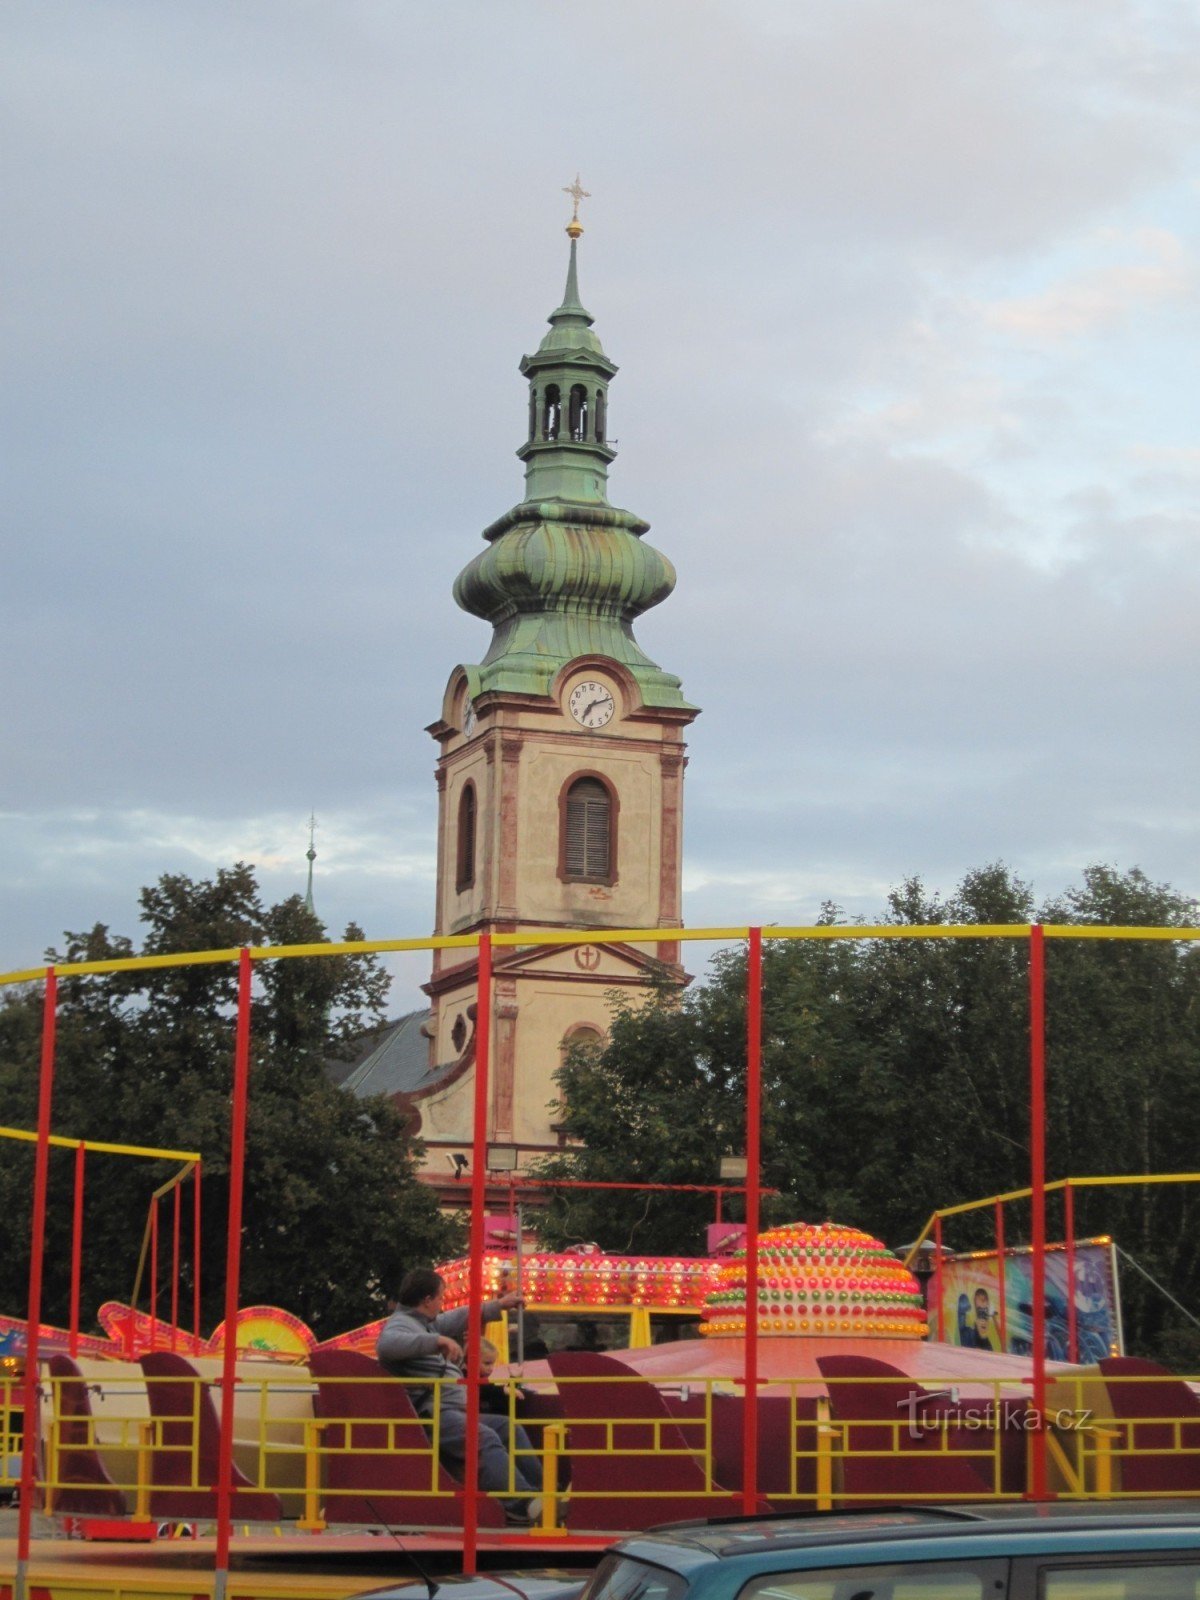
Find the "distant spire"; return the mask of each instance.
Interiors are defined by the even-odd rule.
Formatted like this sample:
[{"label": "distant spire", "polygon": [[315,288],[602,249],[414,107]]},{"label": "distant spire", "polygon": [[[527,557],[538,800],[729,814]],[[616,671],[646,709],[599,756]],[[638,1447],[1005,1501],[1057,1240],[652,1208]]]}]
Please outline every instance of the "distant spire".
[{"label": "distant spire", "polygon": [[306,853],[308,864],[307,886],[305,898],[305,908],[310,914],[315,915],[315,910],[313,894],[313,867],[316,857],[314,842],[316,823],[315,814],[310,814],[309,826],[310,830],[309,848]]}]

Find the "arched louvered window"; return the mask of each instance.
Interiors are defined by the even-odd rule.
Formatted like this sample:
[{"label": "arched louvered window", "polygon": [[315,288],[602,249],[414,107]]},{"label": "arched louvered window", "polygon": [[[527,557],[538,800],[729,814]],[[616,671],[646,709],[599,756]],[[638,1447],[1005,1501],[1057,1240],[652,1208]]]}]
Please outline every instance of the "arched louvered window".
[{"label": "arched louvered window", "polygon": [[456,891],[461,892],[471,887],[475,879],[476,839],[476,797],[474,785],[469,782],[464,786],[459,799],[456,847]]},{"label": "arched louvered window", "polygon": [[616,810],[615,797],[609,787],[597,777],[585,776],[570,782],[563,794],[561,824],[560,873],[564,879],[611,883],[615,880]]},{"label": "arched louvered window", "polygon": [[583,442],[587,439],[588,423],[588,397],[586,388],[580,383],[571,387],[569,398],[569,429],[571,439],[575,442]]},{"label": "arched louvered window", "polygon": [[545,441],[557,440],[560,423],[560,391],[558,385],[550,383],[545,390],[543,404],[543,413],[542,436]]}]

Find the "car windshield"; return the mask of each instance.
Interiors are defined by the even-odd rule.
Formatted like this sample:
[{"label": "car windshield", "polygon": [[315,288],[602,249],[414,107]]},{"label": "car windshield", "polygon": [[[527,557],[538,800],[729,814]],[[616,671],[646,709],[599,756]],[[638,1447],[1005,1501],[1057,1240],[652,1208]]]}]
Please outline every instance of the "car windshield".
[{"label": "car windshield", "polygon": [[738,1600],[985,1600],[1006,1590],[1006,1561],[975,1561],[965,1560],[961,1562],[917,1563],[854,1566],[763,1575],[741,1589]]},{"label": "car windshield", "polygon": [[670,1570],[624,1556],[610,1555],[603,1558],[582,1592],[579,1600],[680,1600],[687,1588],[686,1580]]}]

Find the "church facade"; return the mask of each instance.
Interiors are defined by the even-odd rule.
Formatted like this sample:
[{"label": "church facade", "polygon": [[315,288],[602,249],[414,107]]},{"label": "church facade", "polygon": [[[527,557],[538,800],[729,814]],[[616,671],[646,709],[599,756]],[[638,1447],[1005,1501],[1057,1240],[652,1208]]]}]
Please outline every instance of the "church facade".
[{"label": "church facade", "polygon": [[[577,251],[581,229],[576,214],[568,228],[570,251],[565,292],[539,348],[519,364],[528,385],[526,436],[517,453],[525,468],[524,499],[483,531],[484,547],[461,572],[453,589],[457,604],[491,625],[491,643],[481,661],[451,670],[439,715],[428,730],[437,743],[438,851],[435,935],[562,929],[661,929],[662,939],[638,945],[498,948],[494,951],[488,1143],[499,1167],[520,1168],[563,1143],[554,1075],[573,1040],[604,1037],[615,990],[635,998],[657,979],[684,982],[674,930],[680,928],[684,733],[698,710],[683,698],[680,680],[647,657],[632,633],[636,618],[671,594],[676,579],[670,561],[645,540],[648,523],[608,502],[609,386],[616,373],[579,298]],[[436,950],[427,991],[432,1008],[400,1025],[408,1045],[393,1050],[394,1087],[427,1147],[426,1176],[450,1193],[472,1139],[477,961],[475,950]],[[360,1067],[354,1087],[373,1093]]]}]

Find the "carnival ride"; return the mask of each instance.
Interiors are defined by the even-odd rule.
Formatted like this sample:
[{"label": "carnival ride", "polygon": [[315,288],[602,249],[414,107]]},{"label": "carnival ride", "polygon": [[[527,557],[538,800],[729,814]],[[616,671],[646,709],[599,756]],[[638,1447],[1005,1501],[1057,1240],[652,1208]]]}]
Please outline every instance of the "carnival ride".
[{"label": "carnival ride", "polygon": [[[1196,939],[1200,929],[944,926],[771,928],[773,938],[997,938],[1026,940],[1030,956],[1030,1356],[1020,1357],[927,1340],[917,1280],[875,1241],[851,1228],[807,1224],[759,1232],[762,929],[672,930],[672,939],[745,939],[748,945],[745,1241],[738,1255],[720,1267],[701,1337],[614,1354],[564,1350],[525,1365],[506,1382],[510,1415],[533,1425],[546,1468],[542,1548],[605,1538],[673,1515],[890,1499],[1129,1494],[1200,1491],[1200,1403],[1186,1383],[1146,1364],[1109,1356],[1082,1368],[1047,1361],[1044,944],[1053,938]],[[246,1359],[236,1336],[216,1343],[156,1324],[157,1223],[152,1223],[149,1347],[136,1364],[86,1354],[76,1325],[74,1349],[45,1355],[40,1321],[58,982],[172,961],[160,957],[91,962],[8,975],[1,982],[45,983],[23,1411],[21,1498],[13,1577],[18,1600],[29,1594],[34,1497],[55,1515],[212,1520],[214,1591],[225,1595],[236,1522],[292,1518],[299,1529],[364,1522],[445,1528],[468,1571],[485,1545],[512,1541],[476,1484],[474,1428],[461,1484],[438,1465],[436,1417],[430,1435],[407,1403],[404,1381],[384,1377],[371,1356],[350,1348],[314,1349],[289,1367]],[[595,930],[214,951],[180,957],[183,961],[238,964],[224,1327],[237,1330],[253,1312],[238,1307],[253,963],[365,951],[478,947],[471,1245],[462,1276],[467,1303],[482,1304],[490,1261],[484,1248],[492,946],[597,943]],[[148,1332],[136,1311],[117,1324],[126,1356]],[[467,1353],[468,1415],[479,1412],[478,1348]],[[620,930],[606,940],[652,944],[660,930]],[[12,1434],[12,1404],[0,1417],[0,1434]]]}]

